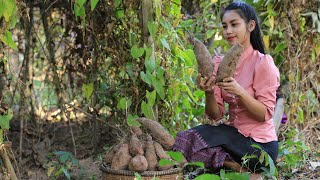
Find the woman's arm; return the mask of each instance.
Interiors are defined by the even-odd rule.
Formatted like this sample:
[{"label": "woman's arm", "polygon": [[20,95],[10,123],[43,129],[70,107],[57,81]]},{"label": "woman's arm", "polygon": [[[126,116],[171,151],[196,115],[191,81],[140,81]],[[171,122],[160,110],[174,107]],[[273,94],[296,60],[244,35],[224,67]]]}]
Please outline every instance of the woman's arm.
[{"label": "woman's arm", "polygon": [[266,107],[265,105],[256,99],[254,98],[244,89],[236,82],[234,78],[230,77],[229,78],[225,78],[223,82],[218,83],[219,87],[223,89],[229,93],[233,94],[238,96],[242,104],[247,108],[250,113],[256,117],[255,119],[260,122],[264,122],[265,121]]},{"label": "woman's arm", "polygon": [[215,76],[213,75],[212,77],[208,78],[201,78],[201,76],[199,74],[197,81],[199,86],[201,90],[205,91],[206,100],[205,105],[205,111],[208,116],[213,119],[217,119],[220,118],[221,114],[218,102],[217,102],[214,91]]},{"label": "woman's arm", "polygon": [[206,98],[205,111],[208,116],[213,119],[217,119],[220,118],[221,114],[218,104],[215,97],[214,92],[205,92]]}]

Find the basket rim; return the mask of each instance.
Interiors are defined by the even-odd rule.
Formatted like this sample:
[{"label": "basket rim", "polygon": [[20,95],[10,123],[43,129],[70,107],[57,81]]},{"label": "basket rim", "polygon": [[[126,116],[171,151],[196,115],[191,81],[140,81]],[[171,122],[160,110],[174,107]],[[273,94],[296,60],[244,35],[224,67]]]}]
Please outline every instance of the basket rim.
[{"label": "basket rim", "polygon": [[[173,169],[166,170],[160,171],[151,171],[137,172],[142,176],[153,176],[166,175],[177,174],[183,171],[182,170],[181,168],[175,168]],[[105,163],[102,163],[100,167],[101,170],[106,173],[111,174],[120,175],[133,176],[135,175],[135,171],[125,170],[117,170],[111,169],[111,167]]]}]

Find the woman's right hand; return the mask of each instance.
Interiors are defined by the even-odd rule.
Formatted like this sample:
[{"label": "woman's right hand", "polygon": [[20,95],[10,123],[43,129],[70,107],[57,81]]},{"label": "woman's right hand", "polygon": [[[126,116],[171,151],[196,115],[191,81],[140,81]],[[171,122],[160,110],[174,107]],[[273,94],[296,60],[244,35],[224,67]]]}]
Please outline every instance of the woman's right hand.
[{"label": "woman's right hand", "polygon": [[214,91],[215,77],[213,74],[210,78],[205,77],[201,77],[200,73],[199,75],[198,73],[197,82],[197,83],[200,89],[206,92],[208,92],[212,93]]}]

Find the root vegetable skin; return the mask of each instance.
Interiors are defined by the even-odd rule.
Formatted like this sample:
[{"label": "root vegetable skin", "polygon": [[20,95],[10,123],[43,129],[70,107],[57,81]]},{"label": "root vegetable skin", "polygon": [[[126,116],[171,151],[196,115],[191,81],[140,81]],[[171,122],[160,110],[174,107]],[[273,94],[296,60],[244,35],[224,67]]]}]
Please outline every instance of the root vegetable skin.
[{"label": "root vegetable skin", "polygon": [[[158,142],[154,142],[154,145],[156,153],[160,160],[161,159],[170,159],[170,156],[166,153],[162,147]],[[173,168],[174,165],[169,164],[169,165],[164,166],[160,166],[158,162],[157,168],[162,171],[163,170],[167,170]]]},{"label": "root vegetable skin", "polygon": [[106,163],[109,164],[111,163],[113,158],[116,153],[116,150],[118,150],[121,144],[117,144],[119,145],[114,146],[110,149],[108,153],[106,153],[105,158]]},{"label": "root vegetable skin", "polygon": [[156,153],[160,160],[161,159],[170,159],[170,156],[166,153],[162,147],[158,142],[154,142],[154,145]]},{"label": "root vegetable skin", "polygon": [[226,53],[221,62],[218,68],[216,79],[216,82],[222,82],[223,80],[224,79],[228,77],[233,77],[234,72],[238,63],[239,59],[241,55],[244,50],[243,46],[239,44],[235,44],[237,45],[232,46],[228,52]]},{"label": "root vegetable skin", "polygon": [[141,141],[140,141],[135,133],[133,133],[130,139],[129,151],[131,155],[135,156],[136,155],[144,155],[143,145],[142,145]]},{"label": "root vegetable skin", "polygon": [[129,153],[129,145],[125,143],[124,145],[123,143],[115,154],[113,159],[112,160],[111,168],[117,170],[124,170],[128,168],[128,164],[129,164],[132,158],[130,154]]},{"label": "root vegetable skin", "polygon": [[149,137],[146,143],[145,158],[146,158],[148,163],[148,168],[146,168],[150,171],[155,171],[158,163],[157,156],[156,154],[154,145],[151,137],[149,135]]},{"label": "root vegetable skin", "polygon": [[141,127],[136,126],[132,126],[131,129],[138,137],[142,135],[143,134],[141,129],[139,128]]},{"label": "root vegetable skin", "polygon": [[148,164],[147,160],[144,156],[140,155],[138,155],[133,158],[132,159],[129,164],[129,170],[133,171],[142,172],[147,170],[148,168]]},{"label": "root vegetable skin", "polygon": [[171,150],[174,144],[174,139],[164,127],[159,123],[153,120],[152,120],[145,118],[138,118],[137,121],[141,123],[144,127],[146,127],[151,134],[153,138],[154,138],[167,150]]},{"label": "root vegetable skin", "polygon": [[190,40],[191,42],[194,46],[194,50],[196,57],[196,58],[198,65],[198,71],[201,75],[203,77],[211,77],[214,70],[214,63],[210,53],[205,45],[199,40],[194,37],[190,37]]}]

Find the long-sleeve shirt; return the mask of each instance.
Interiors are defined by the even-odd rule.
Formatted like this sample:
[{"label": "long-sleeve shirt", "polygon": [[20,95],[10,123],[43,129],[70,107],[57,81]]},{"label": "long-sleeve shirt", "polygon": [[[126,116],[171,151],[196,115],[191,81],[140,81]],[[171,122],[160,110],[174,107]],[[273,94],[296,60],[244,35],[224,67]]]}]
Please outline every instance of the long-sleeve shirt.
[{"label": "long-sleeve shirt", "polygon": [[[276,91],[280,84],[279,76],[279,71],[270,55],[265,55],[254,49],[251,46],[244,51],[240,58],[233,77],[237,82],[241,86],[253,97],[262,103],[266,106],[265,121],[261,122],[257,121],[254,117],[241,102],[237,96],[226,92],[215,85],[214,90],[214,94],[218,104],[221,114],[221,118],[224,114],[224,102],[229,103],[229,117],[228,124],[233,126],[239,130],[237,131],[245,136],[253,138],[257,142],[265,143],[273,141],[277,141],[277,137],[272,118],[276,101]],[[218,67],[222,60],[223,56],[215,56],[214,58],[215,66],[214,75],[216,75]]]}]

